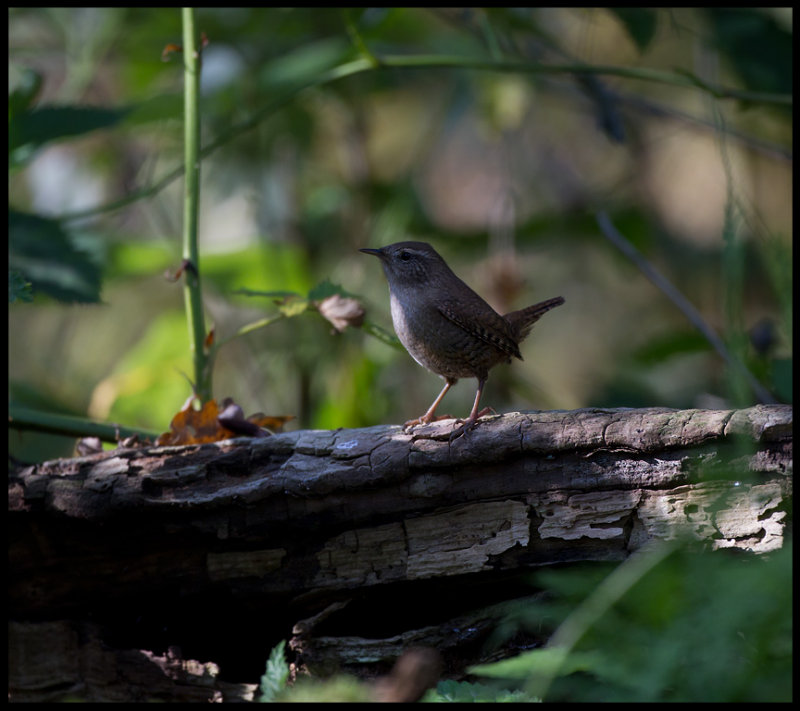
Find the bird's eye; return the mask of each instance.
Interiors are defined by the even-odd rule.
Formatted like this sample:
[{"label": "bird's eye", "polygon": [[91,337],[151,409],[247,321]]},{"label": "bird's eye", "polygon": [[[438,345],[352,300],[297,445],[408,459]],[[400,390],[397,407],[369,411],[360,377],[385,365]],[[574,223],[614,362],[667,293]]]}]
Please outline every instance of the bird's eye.
[{"label": "bird's eye", "polygon": [[399,253],[399,259],[403,261],[409,261],[412,257],[411,253],[408,251],[404,250]]}]

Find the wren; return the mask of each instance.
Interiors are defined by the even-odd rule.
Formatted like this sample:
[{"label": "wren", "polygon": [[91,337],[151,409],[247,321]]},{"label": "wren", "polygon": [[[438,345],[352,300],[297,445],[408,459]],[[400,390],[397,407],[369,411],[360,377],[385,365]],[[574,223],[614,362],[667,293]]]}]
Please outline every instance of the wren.
[{"label": "wren", "polygon": [[445,386],[427,411],[421,416],[404,424],[404,429],[447,417],[433,417],[436,409],[449,389],[461,378],[474,377],[479,383],[471,412],[450,435],[450,442],[475,428],[477,419],[492,410],[478,411],[480,399],[491,368],[502,362],[511,362],[512,357],[523,359],[518,346],[529,333],[534,323],[547,311],[564,303],[564,298],[559,296],[504,315],[498,313],[450,269],[442,257],[427,242],[403,241],[378,249],[366,248],[359,251],[379,257],[389,284],[391,312],[395,331],[403,346],[420,365],[444,378]]}]

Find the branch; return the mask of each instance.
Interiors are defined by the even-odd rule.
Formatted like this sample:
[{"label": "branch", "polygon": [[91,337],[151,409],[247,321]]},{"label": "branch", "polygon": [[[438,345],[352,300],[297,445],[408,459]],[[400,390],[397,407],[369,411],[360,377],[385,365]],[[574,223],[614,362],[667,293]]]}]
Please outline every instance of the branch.
[{"label": "branch", "polygon": [[639,268],[652,283],[657,287],[673,302],[689,321],[706,339],[724,361],[745,380],[760,403],[775,404],[776,400],[752,374],[742,362],[732,354],[721,339],[693,305],[677,288],[650,264],[632,244],[618,231],[604,211],[599,211],[595,217],[604,236]]},{"label": "branch", "polygon": [[[377,56],[371,54],[346,62],[290,87],[274,101],[268,102],[249,117],[225,131],[200,150],[200,158],[206,158],[218,148],[255,127],[306,89],[323,86],[347,77],[371,71],[438,68],[548,75],[572,74],[578,76],[614,76],[696,89],[707,92],[717,99],[730,99],[792,107],[793,95],[748,91],[707,84],[688,72],[672,72],[642,67],[634,67],[593,65],[576,62],[560,64],[546,64],[528,61],[496,61],[457,56],[429,55],[411,55]],[[183,174],[184,166],[178,166],[153,184],[135,191],[124,197],[102,205],[61,214],[53,219],[63,222],[78,220],[121,209],[138,200],[155,195]]]}]

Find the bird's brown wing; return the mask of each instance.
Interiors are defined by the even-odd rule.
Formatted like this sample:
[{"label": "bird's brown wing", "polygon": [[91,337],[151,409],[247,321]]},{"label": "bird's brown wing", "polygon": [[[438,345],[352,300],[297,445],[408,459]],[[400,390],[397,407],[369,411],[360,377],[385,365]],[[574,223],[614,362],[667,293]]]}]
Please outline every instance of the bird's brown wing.
[{"label": "bird's brown wing", "polygon": [[463,329],[468,333],[497,348],[512,357],[523,359],[508,322],[482,300],[467,304],[461,303],[453,304],[445,300],[437,305],[438,310],[443,316]]}]

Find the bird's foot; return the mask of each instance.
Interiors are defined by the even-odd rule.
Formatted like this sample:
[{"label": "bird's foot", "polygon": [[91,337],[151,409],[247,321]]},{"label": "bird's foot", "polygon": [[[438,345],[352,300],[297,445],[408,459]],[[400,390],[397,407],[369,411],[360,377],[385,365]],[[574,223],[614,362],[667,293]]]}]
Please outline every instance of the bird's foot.
[{"label": "bird's foot", "polygon": [[478,419],[486,415],[492,414],[496,414],[492,407],[486,407],[474,415],[469,417],[465,420],[458,419],[456,423],[462,425],[453,430],[448,438],[450,443],[463,435],[468,436],[471,431],[476,427]]},{"label": "bird's foot", "polygon": [[462,423],[460,426],[455,428],[451,433],[449,437],[449,442],[451,443],[463,435],[464,436],[468,436],[471,431],[475,428],[477,421],[477,417],[473,418],[468,418],[465,420],[457,420],[457,424]]},{"label": "bird's foot", "polygon": [[451,415],[444,415],[427,417],[424,415],[418,418],[405,422],[403,426],[403,431],[405,432],[417,425],[429,424],[431,422],[455,418]]}]

